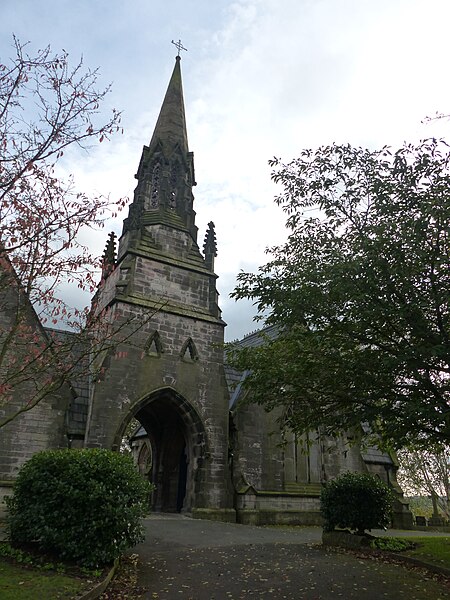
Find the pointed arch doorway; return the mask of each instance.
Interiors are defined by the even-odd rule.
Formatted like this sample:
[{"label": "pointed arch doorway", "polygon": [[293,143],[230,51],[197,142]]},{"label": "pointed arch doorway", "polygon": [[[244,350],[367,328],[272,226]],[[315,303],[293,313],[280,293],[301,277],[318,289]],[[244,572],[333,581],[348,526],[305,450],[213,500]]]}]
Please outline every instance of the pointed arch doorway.
[{"label": "pointed arch doorway", "polygon": [[201,504],[204,462],[206,454],[206,436],[203,424],[198,414],[190,403],[171,388],[165,388],[154,393],[138,404],[134,417],[141,423],[147,433],[151,449],[152,463],[149,475],[150,481],[156,486],[152,496],[151,506],[152,510],[162,512],[188,512]]}]

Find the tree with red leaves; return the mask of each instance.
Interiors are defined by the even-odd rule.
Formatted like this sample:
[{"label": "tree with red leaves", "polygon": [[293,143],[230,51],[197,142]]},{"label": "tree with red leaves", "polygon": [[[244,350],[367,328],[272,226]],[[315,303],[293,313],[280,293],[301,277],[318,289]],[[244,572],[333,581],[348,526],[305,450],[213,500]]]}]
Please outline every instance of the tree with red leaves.
[{"label": "tree with red leaves", "polygon": [[[53,54],[49,47],[30,55],[27,46],[14,38],[15,57],[0,64],[0,428],[21,413],[29,410],[50,394],[54,394],[84,365],[90,365],[86,358],[91,353],[92,328],[97,331],[96,339],[111,339],[111,331],[99,333],[99,323],[104,322],[104,315],[68,306],[59,295],[61,283],[68,283],[93,293],[101,262],[80,242],[79,233],[84,228],[101,228],[105,220],[125,205],[122,198],[112,203],[108,197],[87,195],[78,191],[72,177],[63,180],[59,175],[58,163],[68,147],[88,148],[93,142],[101,142],[120,130],[120,113],[115,110],[103,121],[98,109],[110,89],[97,90],[98,71],[85,70],[82,61],[73,68],[69,66],[67,53]],[[54,325],[74,331],[74,335],[52,336],[43,328]],[[98,351],[105,351],[101,344]]]}]

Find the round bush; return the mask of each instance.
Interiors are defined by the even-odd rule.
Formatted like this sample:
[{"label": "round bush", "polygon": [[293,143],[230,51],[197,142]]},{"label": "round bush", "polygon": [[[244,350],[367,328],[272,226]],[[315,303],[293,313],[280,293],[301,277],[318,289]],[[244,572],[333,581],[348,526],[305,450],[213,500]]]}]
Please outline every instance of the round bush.
[{"label": "round bush", "polygon": [[79,450],[51,450],[37,453],[21,468],[14,486],[13,495],[8,499],[10,536],[13,543],[23,543],[36,542],[43,551],[57,552],[63,559],[75,561],[84,566],[92,567],[109,563],[144,538],[140,519],[148,512],[149,493],[153,487],[137,473],[130,457],[104,449],[84,449]]},{"label": "round bush", "polygon": [[332,531],[335,527],[346,528],[363,534],[366,529],[387,527],[390,523],[392,514],[392,506],[394,498],[393,492],[378,478],[373,475],[347,472],[326,484],[321,492],[321,511],[324,518],[324,531]]}]

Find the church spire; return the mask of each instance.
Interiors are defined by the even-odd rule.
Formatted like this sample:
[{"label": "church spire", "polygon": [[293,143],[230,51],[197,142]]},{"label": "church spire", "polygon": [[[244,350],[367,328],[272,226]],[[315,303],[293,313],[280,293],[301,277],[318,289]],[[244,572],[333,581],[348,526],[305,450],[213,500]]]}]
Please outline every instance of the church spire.
[{"label": "church spire", "polygon": [[173,71],[165,96],[155,128],[149,147],[150,151],[154,149],[160,141],[163,153],[167,158],[173,151],[178,144],[183,153],[188,153],[188,145],[184,103],[181,73],[180,63],[181,57],[177,56]]},{"label": "church spire", "polygon": [[[133,202],[130,206],[128,218],[124,222],[123,234],[134,232],[133,239],[144,225],[162,225],[187,231],[196,243],[197,235],[192,189],[195,184],[193,153],[189,151],[188,143],[180,63],[182,58],[178,55],[175,60],[175,64],[149,146],[144,146],[142,155],[136,176],[138,183],[135,190]],[[180,41],[178,49],[183,49]]]}]

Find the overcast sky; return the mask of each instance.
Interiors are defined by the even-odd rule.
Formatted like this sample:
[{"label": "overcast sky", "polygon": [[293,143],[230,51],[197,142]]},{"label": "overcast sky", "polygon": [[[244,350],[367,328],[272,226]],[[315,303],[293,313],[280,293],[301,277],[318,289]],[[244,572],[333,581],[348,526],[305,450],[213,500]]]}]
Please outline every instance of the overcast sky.
[{"label": "overcast sky", "polygon": [[[31,43],[30,49],[50,45],[54,51],[67,50],[74,65],[82,55],[87,67],[100,67],[102,82],[114,84],[106,104],[123,111],[124,134],[91,150],[90,155],[71,155],[70,167],[82,191],[132,197],[136,171],[143,145],[149,142],[174,63],[175,49],[170,40],[180,38],[188,51],[183,53],[182,70],[190,150],[194,152],[196,173],[195,206],[201,248],[208,221],[215,221],[218,244],[216,267],[223,317],[228,323],[226,339],[234,339],[254,330],[251,305],[228,299],[239,270],[253,271],[265,261],[264,248],[284,240],[284,215],[273,203],[275,192],[267,162],[274,155],[286,161],[297,156],[302,148],[337,142],[378,148],[386,144],[394,146],[432,136],[447,136],[450,127],[446,120],[424,125],[421,120],[437,111],[450,112],[449,48],[450,0],[4,0],[0,0],[0,60],[12,55],[11,34]],[[109,229],[120,235],[122,216],[91,241],[92,249],[101,255]]]}]

